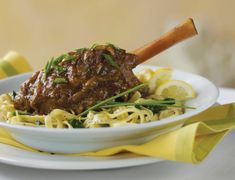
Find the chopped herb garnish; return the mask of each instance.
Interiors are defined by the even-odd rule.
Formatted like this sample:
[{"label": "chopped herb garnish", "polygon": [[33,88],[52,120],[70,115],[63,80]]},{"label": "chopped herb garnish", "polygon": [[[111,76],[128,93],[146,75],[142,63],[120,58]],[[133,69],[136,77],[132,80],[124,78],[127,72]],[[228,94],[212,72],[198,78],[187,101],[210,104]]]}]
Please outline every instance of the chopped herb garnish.
[{"label": "chopped herb garnish", "polygon": [[110,125],[108,124],[101,124],[101,127],[110,127]]},{"label": "chopped herb garnish", "polygon": [[36,120],[35,123],[36,125],[41,126],[39,125],[43,124],[40,120]]},{"label": "chopped herb garnish", "polygon": [[119,69],[119,66],[118,65],[109,54],[103,54],[103,56],[107,63],[116,68]]},{"label": "chopped herb garnish", "polygon": [[67,55],[68,54],[63,54],[53,60],[53,66],[57,66],[61,61],[62,63],[62,61]]},{"label": "chopped herb garnish", "polygon": [[117,46],[111,43],[106,43],[107,45],[112,47],[117,50],[119,50],[121,49]]},{"label": "chopped herb garnish", "polygon": [[144,87],[145,86],[147,85],[145,84],[141,84],[139,85],[138,85],[128,90],[114,96],[102,101],[91,107],[81,113],[80,112],[80,116],[87,114],[90,111],[96,109],[118,98],[130,93],[140,89]]},{"label": "chopped herb garnish", "polygon": [[56,65],[55,69],[58,73],[62,73],[67,71],[67,69],[65,67],[57,66]]},{"label": "chopped herb garnish", "polygon": [[176,105],[176,102],[181,102],[183,101],[178,101],[174,99],[170,98],[166,98],[165,100],[159,100],[147,99],[141,102],[124,102],[110,101],[95,108],[96,109],[106,108],[110,108],[124,106],[134,106],[139,109],[143,108],[143,107],[148,109],[152,111],[153,113],[157,113],[163,110],[167,109],[167,107],[176,107],[188,109],[196,109],[193,107],[181,105]]},{"label": "chopped herb garnish", "polygon": [[55,78],[53,81],[53,83],[58,84],[63,84],[69,82],[64,78],[58,77],[60,78]]},{"label": "chopped herb garnish", "polygon": [[158,106],[160,105],[156,106],[158,105],[154,106],[148,105],[150,106],[142,106],[150,110],[155,114],[160,112],[161,111],[166,109],[168,107],[164,106]]},{"label": "chopped herb garnish", "polygon": [[[176,103],[176,100],[173,98],[166,98],[163,100],[169,103],[166,103],[172,105]],[[172,101],[172,102],[171,103],[171,101]]]},{"label": "chopped herb garnish", "polygon": [[44,78],[46,79],[48,75],[52,68],[53,60],[54,62],[54,57],[52,57],[51,60],[48,61],[44,69],[44,74],[45,72]]},{"label": "chopped herb garnish", "polygon": [[74,128],[85,128],[83,124],[81,124],[83,123],[76,119],[71,119],[67,121],[69,122],[68,123]]},{"label": "chopped herb garnish", "polygon": [[76,59],[76,57],[71,55],[69,55],[67,54],[64,60],[67,61],[72,61]]},{"label": "chopped herb garnish", "polygon": [[17,114],[20,115],[28,115],[32,114],[26,111],[23,111],[17,110],[11,113],[12,116],[16,116]]},{"label": "chopped herb garnish", "polygon": [[75,60],[76,58],[75,56],[67,54],[64,54],[60,55],[60,56],[56,58],[52,57],[51,60],[48,61],[44,68],[44,73],[45,73],[44,77],[44,81],[46,79],[49,73],[52,69],[54,69],[58,72],[61,73],[66,71],[66,68],[58,66],[60,62],[64,61],[62,60],[68,61]]},{"label": "chopped herb garnish", "polygon": [[79,48],[81,49],[76,49],[76,53],[77,52],[82,54],[85,50],[86,52],[87,48]]},{"label": "chopped herb garnish", "polygon": [[108,108],[124,106],[136,106],[137,108],[144,107],[148,108],[149,109],[148,107],[153,106],[153,107],[155,106],[159,106],[163,108],[164,107],[175,107],[191,109],[196,109],[193,107],[187,106],[175,105],[170,103],[174,103],[172,101],[168,102],[165,102],[152,100],[151,102],[145,101],[147,102],[139,102],[135,103],[127,102],[113,102],[109,104],[102,105],[98,108]]},{"label": "chopped herb garnish", "polygon": [[17,94],[14,90],[12,93],[13,100],[14,98],[15,100],[15,98]]},{"label": "chopped herb garnish", "polygon": [[94,43],[91,47],[90,49],[94,49],[98,46],[100,46],[98,44]]}]

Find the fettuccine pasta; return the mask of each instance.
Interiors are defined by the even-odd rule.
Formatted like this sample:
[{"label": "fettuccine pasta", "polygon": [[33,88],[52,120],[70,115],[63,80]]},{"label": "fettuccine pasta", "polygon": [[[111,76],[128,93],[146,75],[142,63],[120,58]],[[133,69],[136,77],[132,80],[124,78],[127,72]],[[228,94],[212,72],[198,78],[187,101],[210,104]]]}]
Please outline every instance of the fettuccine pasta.
[{"label": "fettuccine pasta", "polygon": [[[0,96],[0,119],[10,124],[17,125],[21,125],[38,127],[53,128],[77,128],[81,127],[86,128],[111,127],[115,127],[133,125],[151,122],[160,120],[166,118],[170,116],[176,116],[184,113],[184,109],[177,107],[170,107],[164,108],[157,112],[155,112],[148,108],[143,106],[137,107],[132,105],[128,106],[123,106],[107,108],[103,108],[99,111],[93,110],[90,111],[84,116],[75,115],[73,112],[70,113],[66,111],[58,109],[55,109],[47,115],[42,115],[32,114],[25,112],[19,111],[13,107],[12,95],[10,94],[4,94]],[[137,90],[131,97],[128,102],[133,103],[143,102],[147,99],[163,100],[164,98],[151,93],[149,97],[145,98],[145,99],[141,97],[141,95]],[[140,72],[137,76],[142,82],[152,84],[151,80],[155,75],[153,70],[147,69],[143,71],[145,72]],[[154,92],[153,86],[151,85],[150,92]]]}]

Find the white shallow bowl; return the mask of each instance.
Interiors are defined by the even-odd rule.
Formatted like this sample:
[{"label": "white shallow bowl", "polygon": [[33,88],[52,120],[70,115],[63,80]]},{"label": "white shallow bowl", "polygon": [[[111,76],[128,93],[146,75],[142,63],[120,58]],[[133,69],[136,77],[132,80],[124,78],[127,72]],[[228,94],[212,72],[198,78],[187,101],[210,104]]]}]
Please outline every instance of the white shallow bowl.
[{"label": "white shallow bowl", "polygon": [[[58,153],[75,153],[80,152],[93,151],[114,146],[128,144],[139,144],[145,142],[158,135],[182,126],[184,119],[197,114],[205,110],[214,104],[219,94],[216,86],[208,80],[200,76],[193,74],[176,70],[173,70],[173,79],[182,80],[192,85],[197,93],[197,97],[187,102],[186,105],[194,107],[197,109],[187,109],[185,114],[174,117],[167,118],[163,120],[154,122],[129,126],[123,127],[107,128],[85,129],[50,129],[7,124],[4,122],[0,122],[0,126],[6,128],[17,141],[32,147],[44,151]],[[28,73],[6,79],[0,81],[0,94],[19,89],[20,84],[26,80],[32,73]],[[139,65],[134,71],[139,71],[146,68],[156,69],[161,68],[156,66]],[[166,125],[173,122],[173,125],[166,127]]]}]

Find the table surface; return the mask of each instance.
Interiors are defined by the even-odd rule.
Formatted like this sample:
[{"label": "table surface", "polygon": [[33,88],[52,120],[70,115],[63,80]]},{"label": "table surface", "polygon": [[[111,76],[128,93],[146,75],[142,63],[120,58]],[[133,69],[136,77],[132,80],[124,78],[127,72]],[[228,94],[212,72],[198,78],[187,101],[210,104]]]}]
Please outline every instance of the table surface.
[{"label": "table surface", "polygon": [[[162,180],[160,179],[169,180],[196,180],[200,179],[215,180],[227,180],[234,179],[235,175],[235,145],[234,141],[235,135],[235,130],[227,136],[223,140],[208,157],[204,162],[198,165],[194,165],[175,162],[166,161],[158,163],[136,167],[109,170],[85,171],[44,170],[19,167],[7,165],[0,163],[0,180],[43,180],[47,179],[58,180],[93,179],[100,180],[111,179],[116,180],[120,179],[136,180],[141,179],[148,180],[155,179]],[[217,101],[222,104],[231,102],[235,102],[235,90],[231,89],[220,89],[220,97]]]}]

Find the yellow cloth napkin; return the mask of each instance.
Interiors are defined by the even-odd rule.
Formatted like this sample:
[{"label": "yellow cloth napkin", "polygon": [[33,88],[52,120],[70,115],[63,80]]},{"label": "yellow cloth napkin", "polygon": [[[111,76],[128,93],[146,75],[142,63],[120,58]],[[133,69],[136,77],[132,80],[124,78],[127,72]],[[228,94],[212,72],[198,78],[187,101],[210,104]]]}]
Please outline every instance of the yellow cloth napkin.
[{"label": "yellow cloth napkin", "polygon": [[[217,143],[231,130],[235,128],[235,103],[223,105],[213,107],[197,115],[187,119],[183,120],[184,124],[183,127],[165,134],[159,136],[146,143],[139,145],[124,145],[106,149],[94,152],[90,152],[74,154],[68,154],[71,156],[111,156],[123,152],[128,152],[136,154],[160,158],[170,160],[192,163],[198,163],[204,160],[206,156],[210,153]],[[11,145],[25,150],[35,152],[39,152],[39,151],[30,147],[24,145],[14,140],[8,132],[2,128],[0,128],[0,143]],[[0,69],[1,71],[1,64]]]},{"label": "yellow cloth napkin", "polygon": [[12,51],[8,52],[3,58],[0,58],[0,79],[4,79],[3,78],[15,75],[22,73],[29,72],[33,70],[25,58],[16,52]]}]

